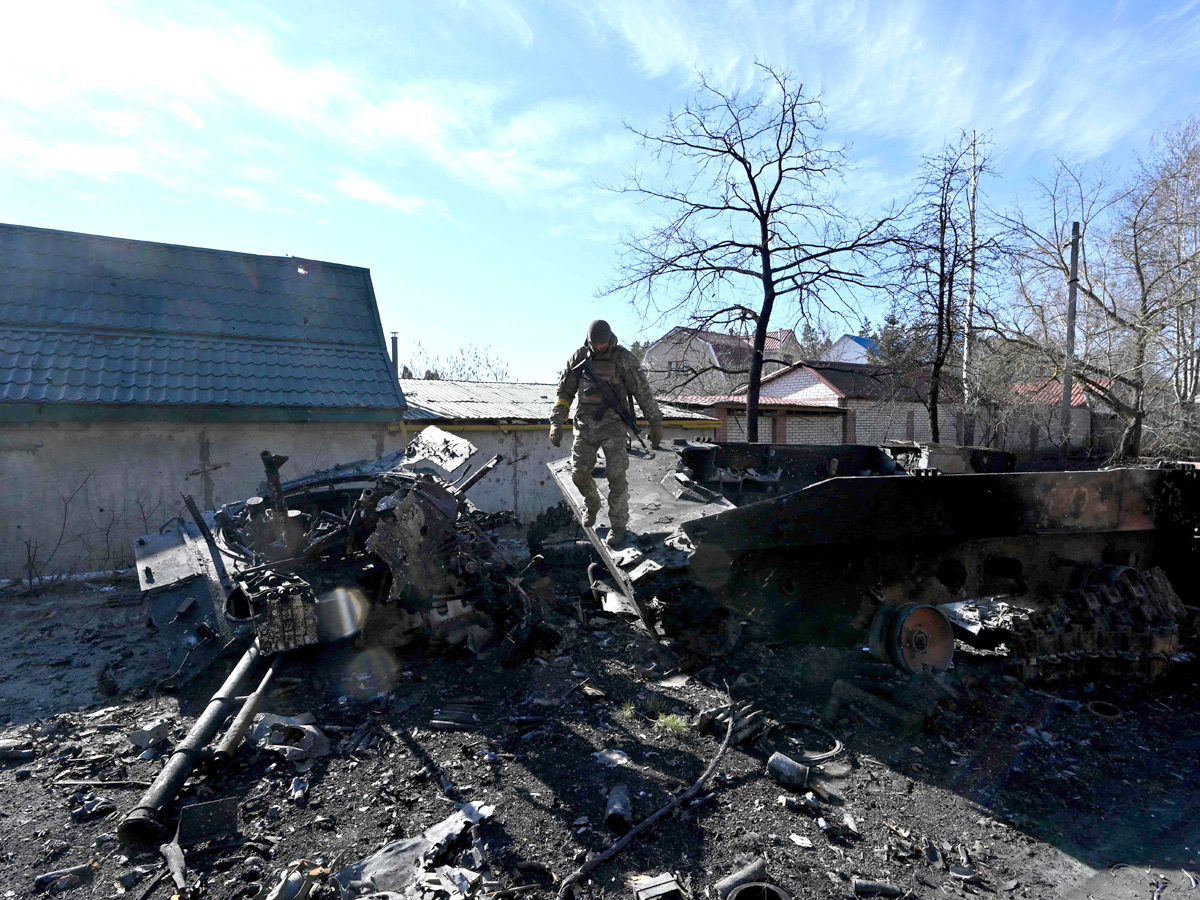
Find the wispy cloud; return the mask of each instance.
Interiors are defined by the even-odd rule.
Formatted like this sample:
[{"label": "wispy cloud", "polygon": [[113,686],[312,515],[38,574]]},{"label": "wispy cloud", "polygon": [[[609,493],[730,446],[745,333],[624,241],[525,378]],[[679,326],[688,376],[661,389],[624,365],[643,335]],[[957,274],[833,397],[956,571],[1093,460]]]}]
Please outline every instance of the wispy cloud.
[{"label": "wispy cloud", "polygon": [[496,88],[467,83],[426,81],[399,86],[383,102],[362,104],[355,112],[352,123],[353,144],[370,153],[401,151],[439,166],[456,179],[513,197],[524,196],[535,197],[546,191],[564,188],[581,180],[580,166],[562,163],[571,145],[583,145],[598,138],[591,131],[596,124],[595,114],[584,105],[561,101],[542,104],[503,119],[496,116],[496,108],[505,95]]},{"label": "wispy cloud", "polygon": [[532,46],[534,39],[534,32],[527,18],[518,5],[510,0],[471,0],[470,4],[463,0],[457,0],[456,5],[459,9],[468,11],[473,15],[478,15],[493,25],[500,31],[512,37],[526,48]]},{"label": "wispy cloud", "polygon": [[792,69],[825,99],[834,125],[852,135],[902,139],[919,152],[929,151],[960,128],[992,129],[1000,143],[1029,152],[1099,155],[1152,120],[1164,101],[1164,87],[1182,65],[1194,66],[1200,57],[1200,12],[1193,1],[1151,19],[1136,8],[1096,9],[1085,16],[1036,3],[947,5],[916,0],[871,0],[850,4],[785,3],[781,0],[726,0],[700,5],[674,0],[645,4],[632,0],[599,0],[576,7],[600,37],[617,34],[646,76],[691,78],[700,69],[730,88],[749,84],[756,59]]},{"label": "wispy cloud", "polygon": [[448,217],[448,211],[442,202],[434,198],[396,194],[380,183],[353,173],[335,183],[336,188],[344,195],[371,203],[387,206],[408,214],[425,215],[431,214]]},{"label": "wispy cloud", "polygon": [[143,157],[136,148],[125,144],[91,143],[63,140],[45,141],[0,129],[0,162],[38,177],[44,177],[64,173],[74,173],[101,180],[109,180],[119,175],[137,173],[143,170]]},{"label": "wispy cloud", "polygon": [[196,111],[191,106],[181,99],[177,98],[171,101],[171,109],[185,122],[195,128],[199,129],[204,127],[204,121]]},{"label": "wispy cloud", "polygon": [[[351,160],[364,164],[405,159],[422,163],[467,186],[500,194],[511,200],[543,202],[547,194],[586,182],[567,146],[585,147],[602,136],[595,116],[586,105],[545,99],[523,109],[508,84],[428,79],[398,80],[368,77],[355,60],[295,62],[286,55],[287,28],[268,22],[247,23],[209,6],[168,7],[83,2],[66,5],[30,4],[17,9],[5,24],[12,41],[0,59],[0,115],[7,119],[5,158],[20,166],[96,178],[139,174],[184,186],[190,179],[169,148],[196,140],[178,131],[178,122],[208,132],[205,145],[214,149],[214,164],[231,161],[255,167],[296,165],[293,152],[273,153],[266,144],[300,148],[314,164],[335,171]],[[524,13],[512,0],[485,0],[471,10],[527,47],[535,36]],[[433,208],[420,198],[376,192],[349,194],[343,179],[338,192],[409,211],[428,213]],[[83,122],[93,134],[36,160],[66,132],[80,133]],[[243,133],[251,120],[260,138],[257,144]],[[247,198],[227,192],[220,195],[244,204]],[[58,27],[64,18],[72,20],[71,29]]]}]

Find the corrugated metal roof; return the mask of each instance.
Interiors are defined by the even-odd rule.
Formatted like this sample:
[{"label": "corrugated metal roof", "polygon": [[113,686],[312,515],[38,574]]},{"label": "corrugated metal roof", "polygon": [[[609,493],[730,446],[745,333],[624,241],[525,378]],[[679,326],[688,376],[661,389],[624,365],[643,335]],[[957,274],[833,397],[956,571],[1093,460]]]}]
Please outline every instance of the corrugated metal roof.
[{"label": "corrugated metal roof", "polygon": [[328,263],[163,244],[0,224],[0,402],[126,403],[394,410],[397,416],[404,405],[384,343],[368,269]]},{"label": "corrugated metal roof", "polygon": [[[557,398],[557,386],[553,384],[502,382],[475,382],[413,379],[401,379],[400,383],[408,404],[404,419],[409,420],[453,420],[546,422]],[[700,413],[663,404],[662,410],[665,420],[705,420],[710,418]]]}]

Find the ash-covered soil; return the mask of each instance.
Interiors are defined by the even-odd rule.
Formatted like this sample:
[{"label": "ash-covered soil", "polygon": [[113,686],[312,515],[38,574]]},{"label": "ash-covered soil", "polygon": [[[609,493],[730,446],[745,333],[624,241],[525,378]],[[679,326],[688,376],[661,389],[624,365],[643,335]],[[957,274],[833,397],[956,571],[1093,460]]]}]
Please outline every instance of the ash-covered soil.
[{"label": "ash-covered soil", "polygon": [[[845,709],[830,723],[823,717],[834,680],[876,670],[860,649],[782,646],[747,625],[736,648],[696,674],[672,673],[669,659],[630,624],[594,612],[585,625],[564,614],[552,622],[565,638],[550,657],[503,669],[493,656],[395,654],[346,646],[291,654],[261,711],[283,715],[311,712],[334,746],[331,755],[298,764],[247,744],[225,771],[196,774],[181,802],[239,797],[240,836],[187,850],[190,895],[223,898],[266,896],[287,864],[302,859],[333,870],[370,854],[394,838],[412,836],[447,817],[462,800],[495,807],[479,830],[485,881],[473,897],[520,886],[529,898],[548,898],[590,852],[601,852],[615,839],[604,823],[606,794],[618,782],[631,787],[635,822],[648,816],[697,779],[719,748],[721,734],[699,734],[686,724],[697,712],[727,702],[726,687],[776,720],[799,723],[789,734],[812,750],[829,744],[821,725],[845,743],[819,814],[795,813],[777,801],[796,794],[766,777],[767,750],[757,742],[729,750],[706,792],[595,872],[578,896],[632,898],[634,877],[672,871],[691,897],[715,897],[714,883],[754,856],[766,857],[769,876],[797,897],[851,897],[853,877],[891,883],[914,897],[1183,897],[1200,871],[1200,695],[1195,667],[1179,668],[1156,686],[1093,684],[1025,686],[1008,677],[1003,661],[960,652],[952,676],[962,698],[943,700],[921,735],[906,738],[863,710]],[[146,755],[127,736],[140,723],[167,716],[173,741],[183,736],[229,668],[211,672],[175,695],[158,688],[171,673],[132,585],[0,600],[0,737],[30,741],[32,760],[0,760],[0,897],[31,897],[38,874],[91,862],[91,870],[67,896],[169,896],[174,892],[157,849],[129,850],[115,840],[116,824],[162,767],[170,745]],[[472,696],[486,700],[478,725],[464,732],[433,731],[429,721],[446,702]],[[435,861],[480,871],[468,833]],[[559,595],[574,605],[584,573],[559,569]],[[1088,709],[1092,700],[1108,701],[1121,711],[1116,721]],[[337,896],[329,880],[319,878],[311,896]],[[606,766],[595,754],[611,750],[624,765]],[[66,781],[134,782],[130,784],[70,785]],[[450,897],[430,888],[415,897]]]}]

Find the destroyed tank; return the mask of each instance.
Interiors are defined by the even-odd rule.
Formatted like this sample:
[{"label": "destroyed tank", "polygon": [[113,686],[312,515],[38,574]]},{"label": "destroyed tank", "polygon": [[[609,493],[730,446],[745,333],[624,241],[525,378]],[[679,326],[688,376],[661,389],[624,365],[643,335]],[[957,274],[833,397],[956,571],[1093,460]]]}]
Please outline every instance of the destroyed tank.
[{"label": "destroyed tank", "polygon": [[[995,450],[904,444],[889,446],[686,443],[658,452],[630,452],[631,540],[617,550],[607,548],[605,520],[585,532],[608,569],[597,590],[628,605],[651,631],[688,642],[714,603],[763,624],[782,639],[868,643],[874,654],[910,672],[948,668],[957,638],[982,647],[1006,647],[1026,678],[1067,676],[1086,666],[1133,677],[1155,678],[1195,640],[1195,598],[1191,584],[1200,520],[1200,471],[1191,463],[1094,471],[1012,473],[1012,456]],[[571,512],[582,523],[583,506],[564,459],[549,466]]]}]

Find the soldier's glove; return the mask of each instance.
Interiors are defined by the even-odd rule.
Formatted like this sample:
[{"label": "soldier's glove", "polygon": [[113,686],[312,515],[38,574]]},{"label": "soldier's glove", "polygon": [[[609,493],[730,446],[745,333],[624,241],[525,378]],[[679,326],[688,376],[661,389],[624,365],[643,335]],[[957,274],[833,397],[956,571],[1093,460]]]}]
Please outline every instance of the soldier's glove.
[{"label": "soldier's glove", "polygon": [[549,431],[549,435],[550,443],[555,447],[560,447],[562,439],[562,426],[558,424],[551,424]]},{"label": "soldier's glove", "polygon": [[660,445],[664,437],[663,428],[661,424],[655,424],[650,427],[649,432],[649,436],[651,444],[654,449],[660,449]]}]

